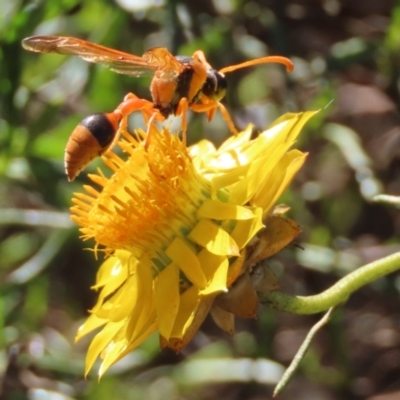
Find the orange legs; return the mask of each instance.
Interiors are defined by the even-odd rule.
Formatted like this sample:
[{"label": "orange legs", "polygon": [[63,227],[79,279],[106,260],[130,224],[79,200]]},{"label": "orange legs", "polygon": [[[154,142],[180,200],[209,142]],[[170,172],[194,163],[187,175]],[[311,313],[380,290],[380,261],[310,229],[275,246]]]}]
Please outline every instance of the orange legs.
[{"label": "orange legs", "polygon": [[237,135],[238,133],[236,128],[227,110],[223,104],[215,100],[204,97],[201,99],[202,103],[195,104],[189,105],[186,98],[182,98],[179,103],[177,108],[176,115],[179,115],[182,119],[181,127],[182,129],[182,140],[186,145],[187,118],[187,114],[188,108],[192,110],[199,113],[207,113],[207,118],[210,122],[214,116],[216,110],[219,109],[224,119],[233,135]]},{"label": "orange legs", "polygon": [[[127,119],[128,115],[136,111],[141,111],[144,119],[147,125],[147,133],[145,141],[145,147],[147,148],[150,142],[151,130],[152,125],[157,121],[160,122],[164,121],[165,119],[158,109],[154,108],[154,104],[150,101],[142,99],[131,93],[127,94],[124,99],[124,100],[113,113],[120,113],[122,117],[120,125],[122,129],[127,129]],[[182,141],[186,146],[187,138],[187,113],[190,108],[195,112],[203,113],[207,113],[207,117],[209,121],[212,120],[216,110],[219,109],[231,132],[235,135],[238,133],[230,116],[227,110],[223,104],[215,100],[203,96],[200,101],[201,103],[189,105],[188,101],[186,97],[181,98],[176,109],[175,115],[180,116],[182,120],[181,124],[182,136]],[[118,133],[113,141],[113,145],[118,139]]]},{"label": "orange legs", "polygon": [[[125,96],[124,100],[117,108],[113,113],[120,113],[122,117],[120,125],[120,129],[124,129],[127,130],[128,121],[127,119],[130,114],[136,111],[141,111],[145,122],[147,125],[147,133],[145,141],[145,147],[147,148],[149,144],[151,127],[155,121],[163,121],[165,118],[160,114],[159,110],[154,108],[153,102],[140,98],[132,93],[130,93]],[[119,135],[119,130],[115,137],[112,145],[108,148],[111,149],[118,139]]]},{"label": "orange legs", "polygon": [[183,142],[185,146],[187,142],[187,135],[186,137],[187,127],[187,112],[189,108],[189,106],[187,98],[183,97],[184,98],[181,98],[178,104],[176,115],[180,116],[182,121],[181,123],[182,135],[182,142]]},{"label": "orange legs", "polygon": [[237,135],[238,133],[230,116],[227,110],[223,104],[217,101],[207,98],[201,98],[202,103],[196,104],[191,105],[190,107],[193,111],[198,112],[207,112],[207,115],[209,122],[213,117],[217,108],[219,109],[232,134]]}]

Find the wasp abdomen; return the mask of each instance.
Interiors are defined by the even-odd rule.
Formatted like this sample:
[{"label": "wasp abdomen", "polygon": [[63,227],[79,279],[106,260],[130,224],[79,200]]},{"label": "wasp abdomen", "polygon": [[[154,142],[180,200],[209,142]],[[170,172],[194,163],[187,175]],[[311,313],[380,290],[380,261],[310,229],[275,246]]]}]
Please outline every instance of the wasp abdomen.
[{"label": "wasp abdomen", "polygon": [[100,113],[91,115],[82,120],[72,133],[67,143],[65,153],[65,169],[69,181],[72,181],[87,164],[96,157],[104,153],[112,143],[116,135],[122,116],[120,113],[112,112],[114,113]]}]

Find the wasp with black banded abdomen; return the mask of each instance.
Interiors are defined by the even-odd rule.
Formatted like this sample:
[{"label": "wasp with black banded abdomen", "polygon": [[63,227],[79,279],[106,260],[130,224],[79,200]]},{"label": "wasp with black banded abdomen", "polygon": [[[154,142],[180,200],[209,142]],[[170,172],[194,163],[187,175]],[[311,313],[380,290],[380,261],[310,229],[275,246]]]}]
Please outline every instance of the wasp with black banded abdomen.
[{"label": "wasp with black banded abdomen", "polygon": [[146,71],[154,72],[150,87],[152,101],[142,99],[132,94],[128,94],[120,105],[113,112],[94,114],[85,118],[73,131],[67,144],[65,154],[65,168],[69,181],[73,180],[84,167],[94,158],[102,154],[115,142],[117,133],[122,123],[126,124],[128,114],[137,111],[141,111],[148,123],[162,121],[172,114],[180,116],[183,138],[185,139],[187,124],[186,116],[188,109],[206,113],[209,121],[213,118],[215,111],[219,109],[231,132],[236,134],[236,130],[227,110],[220,101],[225,96],[227,85],[225,74],[243,68],[259,64],[274,62],[284,64],[289,72],[293,70],[293,64],[289,59],[279,56],[267,56],[217,70],[213,69],[207,61],[202,51],[197,51],[191,56],[174,56],[165,48],[160,47],[148,50],[141,57],[116,50],[73,37],[51,36],[34,36],[23,39],[22,44],[25,49],[35,52],[75,55],[89,62],[102,64],[119,73],[138,77]]}]

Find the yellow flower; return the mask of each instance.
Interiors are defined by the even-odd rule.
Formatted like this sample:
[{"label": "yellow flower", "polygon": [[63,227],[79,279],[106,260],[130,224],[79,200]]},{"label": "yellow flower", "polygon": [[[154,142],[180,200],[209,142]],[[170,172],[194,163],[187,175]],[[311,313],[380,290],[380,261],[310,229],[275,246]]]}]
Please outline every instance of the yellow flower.
[{"label": "yellow flower", "polygon": [[[86,193],[75,193],[72,219],[80,226],[84,239],[94,238],[96,250],[101,246],[108,257],[99,270],[94,288],[99,291],[99,298],[88,319],[79,330],[77,339],[95,329],[101,328],[89,347],[86,368],[86,374],[100,355],[101,359],[100,376],[114,363],[136,347],[154,332],[159,331],[161,345],[179,351],[190,341],[211,309],[217,296],[228,291],[232,284],[241,275],[246,246],[263,226],[263,221],[305,160],[306,154],[290,149],[304,124],[314,113],[308,112],[300,114],[286,114],[255,139],[251,140],[251,128],[229,139],[217,150],[209,141],[202,141],[188,150],[175,135],[152,128],[150,144],[147,148],[124,131],[118,145],[127,155],[126,161],[110,151],[102,159],[114,172],[109,180],[101,173],[89,177],[100,189],[84,186]],[[231,317],[214,308],[214,318],[220,321]],[[230,323],[225,323],[225,329],[229,330]]]}]

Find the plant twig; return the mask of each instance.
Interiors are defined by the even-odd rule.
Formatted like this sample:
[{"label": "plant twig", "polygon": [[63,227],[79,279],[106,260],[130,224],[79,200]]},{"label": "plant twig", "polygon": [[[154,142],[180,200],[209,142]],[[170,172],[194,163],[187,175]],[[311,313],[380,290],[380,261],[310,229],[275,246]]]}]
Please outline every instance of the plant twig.
[{"label": "plant twig", "polygon": [[400,269],[400,251],[384,258],[378,260],[359,268],[338,281],[338,282],[325,291],[319,294],[311,296],[295,296],[284,293],[278,290],[270,292],[257,291],[260,302],[278,310],[298,314],[312,314],[322,312],[345,302],[352,293],[361,287],[375,280]]},{"label": "plant twig", "polygon": [[318,331],[329,321],[333,308],[330,308],[326,314],[311,328],[302,344],[296,354],[291,363],[276,386],[273,393],[274,398],[284,389],[298,367],[310,345],[313,338]]}]

